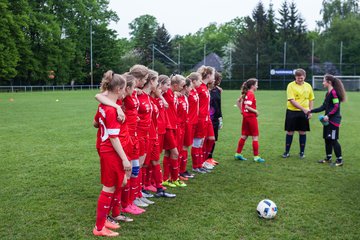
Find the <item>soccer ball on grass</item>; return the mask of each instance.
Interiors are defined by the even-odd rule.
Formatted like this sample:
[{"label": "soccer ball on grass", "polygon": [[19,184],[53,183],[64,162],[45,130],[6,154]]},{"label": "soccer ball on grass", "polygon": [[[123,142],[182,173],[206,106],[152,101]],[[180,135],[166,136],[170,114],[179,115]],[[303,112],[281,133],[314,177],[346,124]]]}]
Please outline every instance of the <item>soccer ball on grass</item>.
[{"label": "soccer ball on grass", "polygon": [[275,217],[277,213],[277,209],[278,211],[276,204],[272,201],[268,199],[263,199],[265,200],[260,201],[257,207],[257,212],[259,217],[267,219],[271,219]]}]

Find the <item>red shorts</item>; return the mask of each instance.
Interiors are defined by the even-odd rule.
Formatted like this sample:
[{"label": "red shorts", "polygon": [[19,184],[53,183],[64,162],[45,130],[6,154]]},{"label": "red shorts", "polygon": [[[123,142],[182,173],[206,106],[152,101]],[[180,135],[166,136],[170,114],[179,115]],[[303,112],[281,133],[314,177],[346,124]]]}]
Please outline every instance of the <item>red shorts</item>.
[{"label": "red shorts", "polygon": [[197,124],[196,125],[195,131],[194,134],[194,138],[205,138],[205,137],[207,133],[207,121],[204,119],[199,119]]},{"label": "red shorts", "polygon": [[242,125],[242,135],[249,136],[258,136],[259,134],[257,118],[255,117],[249,117],[247,118],[243,118]]},{"label": "red shorts", "polygon": [[183,149],[184,142],[185,126],[186,125],[178,125],[178,127],[176,131],[177,144],[177,148],[179,152]]},{"label": "red shorts", "polygon": [[101,152],[100,154],[101,178],[101,183],[105,186],[107,187],[120,186],[123,182],[125,174],[124,168],[122,164],[122,160],[121,159],[116,152]]},{"label": "red shorts", "polygon": [[206,137],[213,137],[215,136],[214,131],[213,125],[211,121],[207,121],[206,132]]},{"label": "red shorts", "polygon": [[175,136],[176,129],[166,129],[166,132],[164,138],[164,142],[163,147],[165,150],[169,150],[173,149],[177,147],[177,142]]},{"label": "red shorts", "polygon": [[139,144],[137,136],[130,136],[130,141],[125,151],[129,159],[130,160],[134,160],[139,159]]},{"label": "red shorts", "polygon": [[141,156],[145,155],[145,152],[146,154],[148,149],[149,143],[149,141],[148,136],[139,136],[139,156]]},{"label": "red shorts", "polygon": [[158,161],[160,158],[160,151],[159,144],[157,139],[149,139],[149,142],[147,154],[144,164],[147,165],[149,165],[151,161]]},{"label": "red shorts", "polygon": [[191,146],[193,142],[193,125],[190,123],[186,123],[185,128],[184,139],[184,143],[183,145],[187,147]]},{"label": "red shorts", "polygon": [[164,140],[165,134],[158,134],[158,142],[160,151],[160,155],[163,149]]}]

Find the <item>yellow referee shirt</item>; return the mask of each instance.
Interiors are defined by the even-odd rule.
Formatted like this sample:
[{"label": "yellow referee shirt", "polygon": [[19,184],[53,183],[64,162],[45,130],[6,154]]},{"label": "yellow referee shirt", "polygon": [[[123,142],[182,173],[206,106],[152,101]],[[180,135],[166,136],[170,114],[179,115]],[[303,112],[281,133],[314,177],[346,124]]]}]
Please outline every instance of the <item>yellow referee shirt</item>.
[{"label": "yellow referee shirt", "polygon": [[305,82],[301,85],[297,84],[294,80],[293,82],[289,83],[287,87],[287,109],[288,109],[292,111],[301,111],[301,110],[292,105],[290,101],[288,100],[293,99],[303,107],[306,109],[309,109],[309,102],[314,100],[314,95],[313,90],[310,84]]}]

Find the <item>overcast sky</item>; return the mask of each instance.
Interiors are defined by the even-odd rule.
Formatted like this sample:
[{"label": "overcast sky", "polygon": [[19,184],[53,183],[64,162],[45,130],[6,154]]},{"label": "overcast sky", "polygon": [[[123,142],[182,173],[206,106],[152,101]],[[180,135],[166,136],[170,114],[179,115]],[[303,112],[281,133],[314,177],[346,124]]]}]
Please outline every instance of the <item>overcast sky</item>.
[{"label": "overcast sky", "polygon": [[[116,23],[111,23],[110,27],[114,29],[118,32],[118,36],[129,38],[129,31],[128,24],[136,18],[145,14],[149,14],[155,17],[160,24],[165,24],[165,27],[169,32],[172,37],[177,34],[181,35],[185,35],[189,33],[194,33],[200,29],[205,27],[214,22],[219,24],[227,22],[237,17],[242,17],[250,15],[259,1],[255,0],[165,0],[134,0],[128,1],[114,0],[110,0],[109,8],[116,11],[121,20]],[[321,19],[320,13],[322,0],[295,0],[296,5],[299,12],[305,20],[309,30],[314,30],[316,26],[316,21]],[[277,14],[280,7],[284,0],[263,0],[262,1],[267,11],[270,1],[271,1]]]}]

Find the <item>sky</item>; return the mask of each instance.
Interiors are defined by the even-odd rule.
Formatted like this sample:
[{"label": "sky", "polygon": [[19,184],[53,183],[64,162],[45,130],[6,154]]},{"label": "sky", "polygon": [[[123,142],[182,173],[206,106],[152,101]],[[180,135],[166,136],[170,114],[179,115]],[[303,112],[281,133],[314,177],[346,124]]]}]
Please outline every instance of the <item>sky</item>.
[{"label": "sky", "polygon": [[[147,14],[154,16],[160,25],[164,24],[172,37],[175,35],[184,35],[197,32],[200,28],[204,28],[210,24],[215,22],[218,24],[228,22],[237,17],[243,17],[251,15],[259,0],[166,0],[134,0],[128,1],[114,0],[110,0],[109,8],[117,12],[120,19],[117,23],[113,22],[109,25],[112,29],[116,30],[119,38],[129,38],[129,29],[128,24],[138,17]],[[320,12],[322,5],[322,0],[293,0],[296,4],[298,11],[304,19],[309,30],[315,30],[317,20],[321,20],[321,16]],[[271,1],[276,14],[284,0],[261,0],[266,10],[267,10]]]}]

